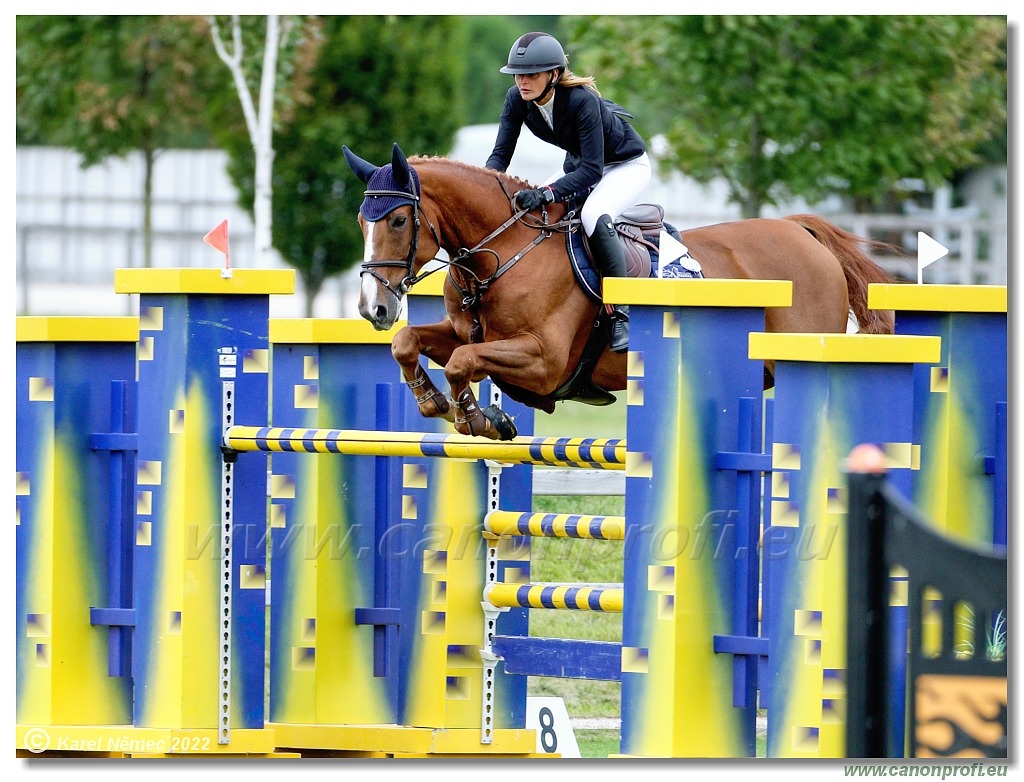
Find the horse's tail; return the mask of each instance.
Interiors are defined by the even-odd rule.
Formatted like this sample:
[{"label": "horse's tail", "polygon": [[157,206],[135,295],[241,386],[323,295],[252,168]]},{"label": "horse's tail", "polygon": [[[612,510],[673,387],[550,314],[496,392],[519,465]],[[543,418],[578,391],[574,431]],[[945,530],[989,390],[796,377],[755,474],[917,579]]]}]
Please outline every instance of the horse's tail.
[{"label": "horse's tail", "polygon": [[897,253],[901,252],[897,248],[880,241],[863,238],[839,228],[820,216],[808,214],[800,214],[784,218],[799,224],[838,259],[847,279],[849,304],[860,326],[860,333],[873,334],[894,334],[894,313],[890,311],[869,310],[867,304],[868,283],[894,283],[894,279],[862,251],[861,246]]}]

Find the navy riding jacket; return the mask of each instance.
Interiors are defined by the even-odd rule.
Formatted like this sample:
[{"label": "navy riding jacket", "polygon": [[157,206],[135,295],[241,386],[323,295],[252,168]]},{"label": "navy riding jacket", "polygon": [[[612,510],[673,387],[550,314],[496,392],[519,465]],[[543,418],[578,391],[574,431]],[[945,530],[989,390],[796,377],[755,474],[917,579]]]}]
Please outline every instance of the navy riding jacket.
[{"label": "navy riding jacket", "polygon": [[522,128],[524,124],[539,138],[566,151],[563,170],[567,174],[551,184],[556,200],[564,200],[573,194],[585,192],[602,180],[604,166],[637,158],[646,151],[646,144],[638,133],[622,116],[628,116],[625,110],[585,87],[556,87],[554,91],[553,129],[547,122],[539,109],[533,103],[522,98],[517,87],[513,86],[508,91],[500,119],[500,125],[494,148],[485,165],[489,169],[505,171],[510,163]]}]

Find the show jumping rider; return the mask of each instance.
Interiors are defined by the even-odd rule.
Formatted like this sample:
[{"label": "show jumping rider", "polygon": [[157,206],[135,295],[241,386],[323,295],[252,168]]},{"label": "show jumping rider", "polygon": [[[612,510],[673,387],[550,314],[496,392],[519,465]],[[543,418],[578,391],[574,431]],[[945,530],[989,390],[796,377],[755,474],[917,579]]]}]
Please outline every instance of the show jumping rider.
[{"label": "show jumping rider", "polygon": [[[613,218],[635,205],[651,178],[651,167],[644,140],[624,118],[632,116],[621,107],[601,97],[593,77],[579,77],[570,70],[562,45],[553,37],[543,32],[529,32],[520,37],[510,49],[507,65],[499,70],[516,78],[506,96],[494,148],[485,165],[490,169],[505,172],[511,160],[524,123],[535,136],[566,151],[562,171],[549,178],[540,188],[519,191],[514,198],[517,208],[531,210],[589,192],[580,216],[592,253],[603,276],[621,277],[626,275],[626,260],[613,226]],[[613,312],[612,350],[621,353],[628,349],[628,307],[616,306]]]}]

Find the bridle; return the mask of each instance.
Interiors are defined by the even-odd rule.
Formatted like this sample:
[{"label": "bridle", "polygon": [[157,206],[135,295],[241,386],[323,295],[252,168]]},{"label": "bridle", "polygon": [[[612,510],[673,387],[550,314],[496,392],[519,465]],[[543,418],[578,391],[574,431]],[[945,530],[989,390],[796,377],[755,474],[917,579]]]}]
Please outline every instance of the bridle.
[{"label": "bridle", "polygon": [[[448,277],[462,296],[461,307],[463,311],[476,307],[490,286],[529,252],[555,232],[567,232],[580,221],[571,211],[559,222],[548,223],[545,209],[542,221],[535,223],[528,210],[515,210],[513,197],[499,178],[498,183],[513,206],[512,216],[469,249],[461,248],[449,261],[436,256],[432,259],[448,266]],[[436,267],[417,275],[412,272],[418,250],[421,211],[439,251],[443,248],[438,232],[422,207],[420,196],[406,191],[388,190],[365,190],[364,197],[385,196],[397,198],[413,207],[413,234],[405,260],[372,260],[362,262],[360,276],[368,274],[399,300],[417,283],[434,273],[442,267]],[[495,251],[483,246],[517,222],[539,231],[537,237],[503,263]],[[477,253],[489,253],[495,256],[497,269],[484,280],[463,261]],[[395,287],[374,270],[382,267],[401,268],[406,271],[402,279]],[[452,274],[453,267],[472,278],[472,290],[461,285]]]},{"label": "bridle", "polygon": [[[419,215],[423,211],[419,195],[397,190],[366,190],[364,197],[381,196],[397,197],[413,207],[413,233],[408,254],[404,260],[374,260],[364,261],[361,265],[360,277],[364,274],[369,274],[380,284],[397,298],[401,299],[413,285],[433,273],[435,269],[419,275],[413,275],[413,267],[418,250],[419,232],[421,223]],[[396,287],[392,287],[391,283],[373,270],[383,267],[396,267],[405,269],[405,274]],[[436,229],[423,212],[432,235],[440,251],[441,245]]]}]

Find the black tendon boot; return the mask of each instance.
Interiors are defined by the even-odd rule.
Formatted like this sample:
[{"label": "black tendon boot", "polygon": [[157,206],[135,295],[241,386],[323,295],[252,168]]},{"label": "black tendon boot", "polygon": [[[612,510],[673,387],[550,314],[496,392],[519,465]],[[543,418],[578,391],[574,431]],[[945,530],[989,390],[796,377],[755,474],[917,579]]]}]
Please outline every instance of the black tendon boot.
[{"label": "black tendon boot", "polygon": [[[594,232],[588,237],[591,252],[603,277],[626,277],[626,262],[622,247],[614,229],[612,218],[606,214],[599,217]],[[618,353],[625,352],[628,348],[628,307],[620,305],[614,307],[612,314],[613,328],[610,345],[612,351]]]}]

